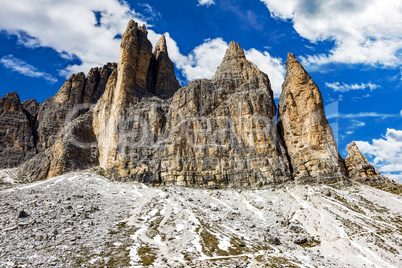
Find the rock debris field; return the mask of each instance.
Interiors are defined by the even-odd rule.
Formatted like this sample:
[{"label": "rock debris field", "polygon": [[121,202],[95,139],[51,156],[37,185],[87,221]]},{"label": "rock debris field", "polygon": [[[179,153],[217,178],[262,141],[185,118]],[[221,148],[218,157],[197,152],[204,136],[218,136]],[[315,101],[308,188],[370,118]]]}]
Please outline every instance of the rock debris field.
[{"label": "rock debris field", "polygon": [[27,184],[16,183],[11,170],[0,171],[0,267],[232,267],[402,267],[402,196],[367,186],[318,185],[314,186],[287,184],[275,188],[251,189],[225,189],[213,190],[174,186],[155,188],[132,182],[113,182],[92,172],[71,173],[43,181]]}]

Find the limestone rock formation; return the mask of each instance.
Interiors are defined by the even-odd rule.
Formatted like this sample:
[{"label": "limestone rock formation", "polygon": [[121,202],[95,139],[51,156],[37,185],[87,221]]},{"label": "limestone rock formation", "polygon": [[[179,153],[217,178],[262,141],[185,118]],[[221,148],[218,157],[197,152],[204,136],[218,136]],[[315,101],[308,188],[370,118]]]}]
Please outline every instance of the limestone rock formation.
[{"label": "limestone rock formation", "polygon": [[[138,164],[136,159],[152,148],[147,146],[147,140],[155,141],[156,137],[146,131],[151,128],[155,134],[161,133],[161,128],[166,120],[163,116],[166,112],[162,111],[165,102],[163,99],[173,94],[179,87],[174,71],[173,65],[168,57],[164,36],[159,42],[153,55],[152,46],[147,37],[147,32],[145,26],[139,26],[135,21],[130,21],[124,34],[122,40],[117,72],[113,73],[107,84],[105,92],[94,109],[94,118],[93,122],[94,130],[99,146],[100,155],[99,160],[101,166],[115,175],[115,177],[129,176],[139,172],[138,169],[133,170],[132,163]],[[141,142],[141,149],[137,149],[136,142]],[[141,168],[140,174],[144,173]],[[147,170],[149,166],[143,168]]]},{"label": "limestone rock formation", "polygon": [[36,142],[37,154],[28,161],[24,162],[20,169],[20,176],[24,176],[32,180],[38,180],[62,174],[68,171],[86,168],[98,165],[98,151],[95,138],[92,127],[92,111],[91,109],[103,93],[110,76],[117,67],[116,63],[109,63],[101,68],[92,68],[86,77],[84,73],[73,75],[65,82],[56,95],[46,100],[40,107],[32,130],[34,134]]},{"label": "limestone rock formation", "polygon": [[167,117],[168,122],[164,131],[163,152],[160,163],[160,180],[169,184],[228,185],[226,184],[239,185],[277,183],[285,181],[291,178],[285,151],[277,133],[275,125],[275,106],[268,76],[260,71],[254,64],[246,60],[244,53],[238,44],[231,41],[222,62],[212,80],[195,80],[179,90],[173,97]]},{"label": "limestone rock formation", "polygon": [[37,148],[39,152],[42,152],[48,148],[52,147],[56,142],[59,133],[65,125],[67,120],[72,120],[69,117],[74,109],[79,109],[83,112],[86,112],[92,105],[96,103],[105,90],[106,84],[108,79],[111,74],[118,66],[114,63],[109,63],[101,68],[92,68],[86,77],[84,73],[73,74],[64,84],[60,89],[57,94],[47,100],[40,107],[37,120],[35,127],[38,137]]},{"label": "limestone rock formation", "polygon": [[[173,63],[169,58],[165,36],[161,37],[153,51],[145,28],[130,20],[121,42],[121,48],[118,64],[109,63],[101,68],[92,68],[86,77],[84,73],[73,74],[54,96],[40,104],[34,100],[21,101],[16,93],[11,93],[0,99],[0,168],[19,166],[18,176],[39,180],[76,170],[99,166],[104,169],[106,175],[113,179],[135,180],[155,185],[195,185],[205,187],[217,187],[272,184],[293,180],[302,183],[312,182],[329,183],[347,179],[347,172],[344,161],[339,154],[332,130],[325,117],[321,94],[317,86],[299,62],[290,53],[286,64],[287,72],[279,102],[278,122],[275,126],[276,108],[268,76],[246,59],[243,49],[235,42],[230,43],[222,62],[212,79],[198,79],[181,88],[175,76]],[[353,145],[346,161],[351,178],[358,181],[366,180],[379,182],[382,178]]]},{"label": "limestone rock formation", "polygon": [[24,111],[29,121],[31,127],[32,129],[37,119],[38,112],[41,104],[34,99],[29,99],[24,101],[23,100],[22,104]]},{"label": "limestone rock formation", "polygon": [[324,111],[323,100],[318,87],[300,63],[296,60],[294,55],[289,52],[286,64],[286,75],[279,101],[278,128],[282,138],[286,146],[293,172],[294,179],[299,182],[334,182],[345,179],[346,171],[343,160],[339,154],[332,130],[326,119]]},{"label": "limestone rock formation", "polygon": [[36,152],[33,134],[30,126],[30,122],[25,113],[24,108],[17,93],[13,92],[6,95],[0,99],[0,168],[10,168],[15,167],[34,156]]},{"label": "limestone rock formation", "polygon": [[180,85],[176,78],[174,71],[174,66],[168,55],[168,53],[165,36],[163,35],[157,43],[153,53],[152,61],[150,66],[153,78],[149,81],[152,81],[151,90],[154,94],[160,97],[164,98],[171,97],[180,87]]},{"label": "limestone rock formation", "polygon": [[[137,37],[145,38],[145,29],[131,23],[123,38],[119,64],[120,68],[114,78],[109,80],[106,91],[94,109],[94,128],[100,151],[100,166],[104,168],[111,177],[132,179],[161,184],[199,185],[204,186],[246,185],[252,183],[269,183],[282,182],[291,178],[285,150],[279,138],[275,125],[275,107],[268,77],[253,64],[247,61],[240,46],[232,41],[229,46],[224,59],[215,76],[210,80],[196,80],[176,92],[170,100],[153,96],[146,96],[153,91],[144,89],[133,75],[140,66],[130,64],[139,62],[130,58],[149,54],[147,42]],[[161,58],[166,48],[163,36],[155,50],[156,59]],[[156,82],[165,93],[165,86],[169,87],[171,79],[163,79],[166,83],[159,83],[157,77]],[[139,54],[134,56],[127,48],[135,47]],[[156,70],[160,70],[166,62],[171,62],[166,59],[161,61],[162,66],[156,66]],[[133,44],[127,43],[123,40],[132,40]],[[172,79],[173,72],[167,72]],[[128,95],[132,101],[127,101]],[[133,82],[128,83],[125,78]]]},{"label": "limestone rock formation", "polygon": [[377,184],[391,183],[392,181],[387,178],[388,177],[381,176],[381,172],[377,171],[368,161],[365,155],[361,154],[359,149],[355,142],[351,142],[353,143],[348,144],[347,148],[348,152],[348,156],[345,158],[345,162],[347,170],[348,170],[349,176],[352,180],[357,181],[363,183],[376,185]]}]

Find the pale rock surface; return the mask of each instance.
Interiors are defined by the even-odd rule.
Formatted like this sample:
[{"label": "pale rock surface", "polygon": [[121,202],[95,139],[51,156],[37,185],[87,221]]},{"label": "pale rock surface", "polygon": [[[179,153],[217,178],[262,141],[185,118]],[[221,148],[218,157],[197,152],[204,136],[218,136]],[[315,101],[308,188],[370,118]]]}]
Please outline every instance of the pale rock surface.
[{"label": "pale rock surface", "polygon": [[[366,267],[396,268],[402,266],[402,217],[401,196],[382,191],[366,185],[343,187],[329,187],[325,185],[297,185],[287,184],[274,188],[209,190],[186,187],[151,187],[135,182],[124,183],[111,181],[89,172],[67,174],[31,184],[19,185],[17,179],[10,189],[0,189],[0,266],[8,268],[17,266],[38,267],[245,267],[347,267],[355,268]],[[22,211],[26,212],[27,217],[17,218]],[[7,175],[0,171],[0,179]]]},{"label": "pale rock surface", "polygon": [[338,151],[336,142],[333,135],[332,129],[325,116],[322,96],[318,87],[304,68],[296,59],[293,54],[289,53],[286,63],[286,75],[279,101],[278,128],[280,134],[286,146],[293,172],[294,179],[298,182],[334,182],[346,179],[346,169],[343,160]]},{"label": "pale rock surface", "polygon": [[381,176],[381,172],[376,170],[368,161],[365,155],[361,154],[359,149],[355,142],[351,142],[353,143],[348,144],[347,148],[348,152],[348,156],[345,158],[345,162],[347,170],[348,170],[349,176],[352,180],[368,184],[375,184],[373,185],[380,184],[391,183],[392,181],[386,177]]}]

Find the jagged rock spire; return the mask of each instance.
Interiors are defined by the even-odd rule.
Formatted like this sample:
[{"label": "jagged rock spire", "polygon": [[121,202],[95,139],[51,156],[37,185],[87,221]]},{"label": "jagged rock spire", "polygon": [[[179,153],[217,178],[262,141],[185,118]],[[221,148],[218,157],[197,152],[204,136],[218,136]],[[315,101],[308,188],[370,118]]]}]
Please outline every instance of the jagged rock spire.
[{"label": "jagged rock spire", "polygon": [[345,163],[349,174],[349,177],[353,180],[369,184],[377,184],[390,183],[391,181],[387,177],[381,176],[381,172],[377,171],[368,161],[365,155],[361,154],[359,149],[355,142],[351,142],[347,147],[348,155],[345,159]]},{"label": "jagged rock spire", "polygon": [[226,51],[223,61],[231,60],[235,59],[240,60],[246,60],[246,58],[244,52],[244,51],[239,44],[233,41],[231,41]]},{"label": "jagged rock spire", "polygon": [[158,41],[155,47],[153,54],[154,54],[157,59],[158,57],[161,52],[165,52],[168,56],[168,51],[166,41],[165,35],[162,35]]},{"label": "jagged rock spire", "polygon": [[293,54],[289,53],[286,63],[286,75],[279,101],[278,130],[286,146],[292,167],[295,180],[301,182],[331,182],[345,179],[346,170],[343,160],[339,154],[332,130],[325,116],[322,96],[318,87],[304,68],[296,59]]},{"label": "jagged rock spire", "polygon": [[151,83],[149,91],[158,96],[163,98],[167,98],[172,96],[180,87],[180,85],[175,75],[173,62],[169,59],[167,45],[165,36],[163,34],[157,43],[153,53],[153,57],[151,63],[149,72],[153,73],[152,74]]},{"label": "jagged rock spire", "polygon": [[[99,144],[99,149],[100,155],[99,160],[101,167],[106,169],[115,168],[118,176],[129,175],[132,171],[126,166],[131,165],[137,165],[132,156],[131,145],[128,141],[133,136],[143,134],[136,129],[141,127],[148,128],[143,121],[133,123],[133,121],[141,119],[136,110],[131,108],[141,104],[142,99],[157,96],[163,98],[170,98],[180,86],[174,74],[174,66],[168,56],[165,36],[160,39],[153,54],[151,42],[147,38],[147,32],[145,26],[139,27],[137,23],[132,20],[128,24],[127,28],[122,38],[117,72],[111,75],[104,94],[97,104],[94,109],[93,124],[96,137]],[[155,127],[155,134],[160,132],[161,124]],[[153,139],[151,135],[148,136]]]},{"label": "jagged rock spire", "polygon": [[261,72],[255,64],[248,61],[245,56],[244,51],[238,43],[231,41],[227,49],[224,57],[221,64],[218,68],[215,74],[212,78],[213,81],[231,81],[232,87],[239,88],[243,84],[250,83],[250,80],[257,84],[257,87],[265,88],[269,88],[269,91],[272,92],[270,82],[268,77],[265,73]]}]

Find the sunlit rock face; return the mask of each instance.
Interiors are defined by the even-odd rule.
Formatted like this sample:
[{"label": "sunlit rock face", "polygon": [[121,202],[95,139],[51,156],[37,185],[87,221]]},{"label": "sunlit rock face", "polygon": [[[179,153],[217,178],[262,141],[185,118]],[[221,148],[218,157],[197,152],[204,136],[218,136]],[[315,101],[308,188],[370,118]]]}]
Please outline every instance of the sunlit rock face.
[{"label": "sunlit rock face", "polygon": [[158,150],[161,155],[159,179],[163,182],[176,184],[221,185],[233,184],[238,185],[277,183],[291,179],[286,153],[277,133],[275,125],[275,106],[268,76],[260,71],[254,64],[246,60],[244,53],[238,44],[231,42],[224,58],[216,73],[211,80],[202,79],[193,81],[178,91],[173,97],[167,116],[167,122],[162,139],[164,146],[164,151]]},{"label": "sunlit rock face", "polygon": [[[93,124],[100,151],[100,164],[110,177],[140,180],[157,184],[168,184],[214,186],[261,184],[283,182],[291,178],[285,150],[278,136],[275,124],[275,107],[268,77],[253,64],[246,60],[243,50],[234,41],[230,44],[222,63],[212,80],[196,80],[179,90],[173,67],[168,57],[165,39],[163,35],[152,55],[149,41],[146,38],[146,29],[130,22],[128,28],[122,39],[122,47],[116,77],[109,80],[105,93],[95,107]],[[137,69],[154,71],[139,76]]]},{"label": "sunlit rock face", "polygon": [[325,116],[322,96],[318,87],[300,63],[296,60],[294,55],[289,52],[286,64],[286,75],[279,101],[278,129],[287,149],[293,172],[294,179],[299,182],[334,182],[346,179],[346,169],[343,160],[338,151],[336,142],[333,135],[332,129]]}]

